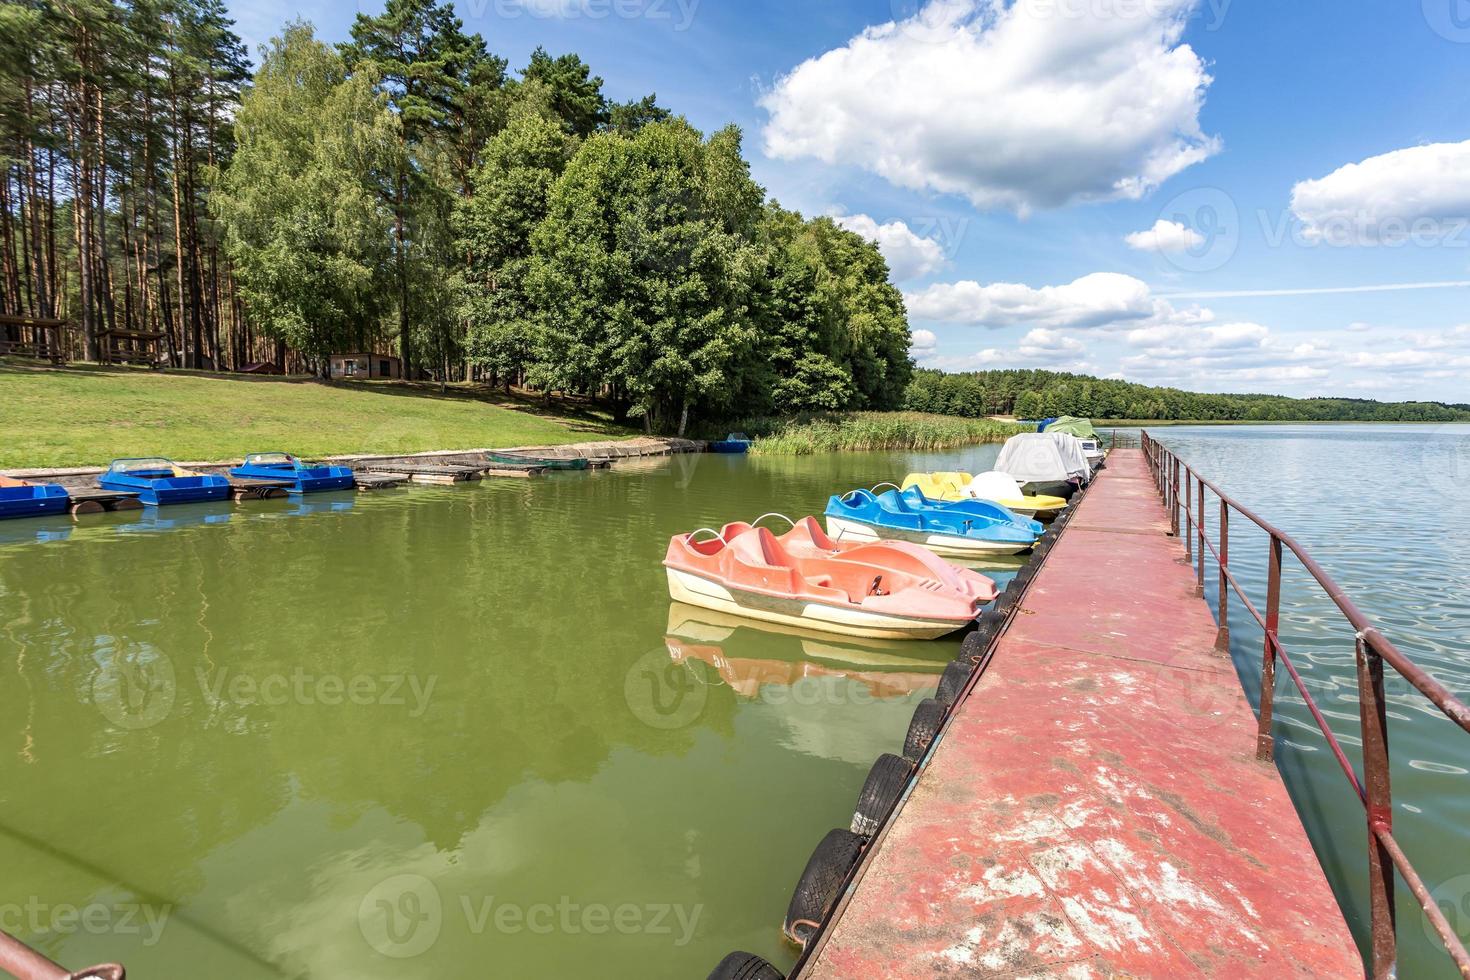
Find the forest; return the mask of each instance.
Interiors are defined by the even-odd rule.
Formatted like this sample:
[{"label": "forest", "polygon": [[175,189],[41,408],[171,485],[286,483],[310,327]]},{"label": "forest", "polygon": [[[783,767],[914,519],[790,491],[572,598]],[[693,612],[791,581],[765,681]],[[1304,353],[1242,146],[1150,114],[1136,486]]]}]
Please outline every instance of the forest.
[{"label": "forest", "polygon": [[1326,398],[1294,398],[1262,394],[1206,394],[1081,375],[1040,370],[997,370],[952,374],[924,369],[916,371],[906,396],[906,408],[915,411],[975,418],[996,415],[1041,418],[1069,415],[1116,420],[1449,422],[1470,420],[1470,405],[1429,402],[1381,402],[1364,399]]},{"label": "forest", "polygon": [[291,372],[322,373],[331,352],[392,349],[409,377],[515,386],[602,397],[619,420],[679,432],[694,420],[738,413],[899,408],[912,373],[903,300],[876,245],[823,218],[809,220],[772,202],[750,176],[737,127],[703,134],[651,95],[622,104],[606,98],[601,79],[576,55],[536,51],[518,73],[465,29],[450,4],[431,0],[389,0],[381,16],[358,15],[347,43],[329,47],[306,22],[288,23],[252,64],[220,0],[7,0],[0,13],[0,314],[67,320],[72,355],[96,359],[104,337],[157,332],[172,367],[228,370],[263,361]]}]

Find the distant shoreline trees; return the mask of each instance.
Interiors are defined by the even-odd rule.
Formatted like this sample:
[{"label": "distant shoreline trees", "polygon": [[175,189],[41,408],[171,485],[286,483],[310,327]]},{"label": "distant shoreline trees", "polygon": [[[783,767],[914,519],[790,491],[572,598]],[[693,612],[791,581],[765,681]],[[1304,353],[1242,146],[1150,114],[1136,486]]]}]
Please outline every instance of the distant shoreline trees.
[{"label": "distant shoreline trees", "polygon": [[998,370],[948,374],[933,370],[916,370],[904,404],[909,410],[968,417],[1011,415],[1027,419],[1073,415],[1102,419],[1197,421],[1334,421],[1457,422],[1470,421],[1470,405],[1449,405],[1433,402],[1381,402],[1364,399],[1322,398],[1303,399],[1261,394],[1206,394],[1075,374],[1036,370]]}]

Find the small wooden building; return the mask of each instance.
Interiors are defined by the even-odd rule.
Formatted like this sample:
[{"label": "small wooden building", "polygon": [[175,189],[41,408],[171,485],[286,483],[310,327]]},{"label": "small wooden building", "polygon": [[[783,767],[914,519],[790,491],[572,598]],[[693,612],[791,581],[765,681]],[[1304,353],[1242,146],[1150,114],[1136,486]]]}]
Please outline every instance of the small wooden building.
[{"label": "small wooden building", "polygon": [[330,377],[335,380],[402,379],[402,362],[397,356],[371,353],[345,353],[330,355]]},{"label": "small wooden building", "polygon": [[46,359],[57,365],[65,362],[65,351],[63,334],[67,324],[62,320],[8,315],[0,316],[0,355],[13,355]]}]

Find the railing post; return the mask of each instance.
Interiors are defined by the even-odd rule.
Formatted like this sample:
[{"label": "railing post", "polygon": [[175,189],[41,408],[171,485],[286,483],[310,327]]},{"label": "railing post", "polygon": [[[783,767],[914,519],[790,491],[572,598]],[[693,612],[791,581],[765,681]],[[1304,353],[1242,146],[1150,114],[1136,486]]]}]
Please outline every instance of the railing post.
[{"label": "railing post", "polygon": [[1176,538],[1179,534],[1179,505],[1180,461],[1176,456],[1172,458],[1172,477],[1169,507],[1172,533]]},{"label": "railing post", "polygon": [[1228,651],[1230,634],[1228,622],[1228,598],[1230,590],[1227,575],[1229,556],[1229,505],[1222,497],[1219,504],[1219,584],[1216,649]]},{"label": "railing post", "polygon": [[1372,937],[1372,975],[1376,978],[1388,978],[1396,975],[1396,917],[1394,903],[1394,868],[1391,857],[1378,836],[1378,831],[1392,831],[1391,784],[1383,661],[1360,632],[1355,640],[1362,733],[1362,752],[1367,813]]},{"label": "railing post", "polygon": [[1206,556],[1206,521],[1205,498],[1205,485],[1203,479],[1197,479],[1198,494],[1196,507],[1198,515],[1197,546],[1197,564],[1196,591],[1198,596],[1203,597],[1204,593],[1205,564]]},{"label": "railing post", "polygon": [[1267,607],[1265,617],[1265,634],[1257,746],[1257,758],[1262,761],[1271,761],[1274,757],[1274,744],[1272,734],[1272,724],[1278,632],[1283,548],[1281,540],[1273,533],[1270,539],[1270,551],[1268,569]]},{"label": "railing post", "polygon": [[1194,520],[1193,509],[1192,472],[1186,467],[1183,471],[1184,479],[1182,491],[1183,524],[1182,529],[1186,552],[1186,564],[1192,564],[1193,558],[1194,537],[1191,526]]}]

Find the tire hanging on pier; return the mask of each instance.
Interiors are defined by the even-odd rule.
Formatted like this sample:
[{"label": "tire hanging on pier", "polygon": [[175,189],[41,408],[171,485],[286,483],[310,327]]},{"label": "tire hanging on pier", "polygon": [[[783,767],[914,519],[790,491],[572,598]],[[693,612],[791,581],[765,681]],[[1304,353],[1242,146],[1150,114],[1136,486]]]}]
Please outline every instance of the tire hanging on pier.
[{"label": "tire hanging on pier", "polygon": [[975,668],[976,664],[966,660],[957,659],[949,663],[942,674],[933,698],[948,709],[957,703],[959,697]]},{"label": "tire hanging on pier", "polygon": [[964,637],[957,659],[966,661],[973,665],[979,664],[993,643],[1007,619],[1005,612],[994,610],[987,610],[980,615],[976,629]]},{"label": "tire hanging on pier", "polygon": [[932,743],[947,712],[944,706],[931,697],[920,702],[913,715],[905,739],[903,753],[904,757],[916,762],[921,759]]},{"label": "tire hanging on pier", "polygon": [[707,980],[785,980],[785,975],[763,958],[757,955],[742,951],[729,953],[708,975]]},{"label": "tire hanging on pier", "polygon": [[909,782],[915,767],[913,761],[885,752],[876,760],[869,773],[859,796],[850,827],[852,832],[869,837],[875,834]]},{"label": "tire hanging on pier", "polygon": [[835,829],[828,832],[809,858],[790,901],[782,929],[785,935],[804,949],[835,906],[844,880],[859,858],[867,838],[847,830]]}]

